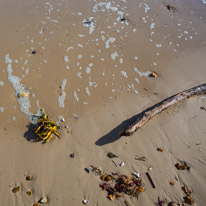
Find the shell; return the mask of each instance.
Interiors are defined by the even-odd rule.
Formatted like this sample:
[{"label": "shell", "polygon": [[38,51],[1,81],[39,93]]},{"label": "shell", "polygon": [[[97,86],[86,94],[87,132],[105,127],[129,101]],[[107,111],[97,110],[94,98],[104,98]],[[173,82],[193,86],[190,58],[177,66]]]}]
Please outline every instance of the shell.
[{"label": "shell", "polygon": [[115,196],[114,195],[110,195],[107,197],[111,200],[114,200],[115,198]]},{"label": "shell", "polygon": [[30,95],[26,92],[19,92],[18,94],[18,98],[23,98],[27,96],[28,96]]},{"label": "shell", "polygon": [[194,200],[189,196],[186,196],[186,203],[191,204],[191,205],[194,204]]},{"label": "shell", "polygon": [[107,175],[104,179],[104,181],[108,181],[107,182],[112,180],[112,176],[111,175]]},{"label": "shell", "polygon": [[107,176],[108,175],[102,175],[100,179],[103,181],[104,181]]},{"label": "shell", "polygon": [[13,193],[17,193],[15,192],[20,191],[21,187],[22,186],[17,186],[19,187],[14,187],[12,190]]},{"label": "shell", "polygon": [[144,192],[144,188],[143,187],[139,187],[138,189],[137,187],[137,191],[142,192]]},{"label": "shell", "polygon": [[141,173],[139,172],[137,173],[135,172],[132,174],[138,178],[142,177],[141,176]]},{"label": "shell", "polygon": [[39,203],[32,205],[34,206],[41,206],[38,204]]}]

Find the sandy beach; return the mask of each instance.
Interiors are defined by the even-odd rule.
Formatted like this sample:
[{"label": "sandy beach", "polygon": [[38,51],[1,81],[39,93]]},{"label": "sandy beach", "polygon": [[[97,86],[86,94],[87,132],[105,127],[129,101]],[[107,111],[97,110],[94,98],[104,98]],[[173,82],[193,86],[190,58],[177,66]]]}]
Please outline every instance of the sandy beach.
[{"label": "sandy beach", "polygon": [[[0,64],[0,92],[1,96],[0,107],[0,205],[17,206],[36,206],[40,205],[59,206],[77,206],[85,204],[93,206],[103,205],[114,206],[130,206],[139,205],[143,206],[190,205],[205,206],[206,152],[206,95],[191,97],[152,119],[131,136],[121,136],[118,134],[135,121],[136,115],[169,97],[192,87],[205,83],[206,71],[206,4],[205,0],[170,1],[156,0],[152,1],[116,0],[110,1],[90,0],[86,1],[52,0],[40,1],[10,0],[12,1],[1,0],[0,5],[0,43],[1,47]],[[102,175],[111,175],[115,173],[134,179],[141,180],[144,191],[138,193],[138,197],[122,193],[120,197],[114,196],[114,201],[110,199],[108,192],[99,186],[103,184]],[[41,108],[57,125],[60,138],[54,136],[47,144],[37,140],[35,132],[37,125],[33,120],[34,115],[41,115]],[[176,166],[177,162],[188,166],[185,170],[178,170]],[[186,196],[190,196],[195,203],[188,204]],[[119,157],[108,158],[109,151]],[[99,168],[102,174],[97,174],[92,168]],[[155,187],[153,187],[148,177],[148,171]],[[26,97],[18,97],[21,92],[26,93]],[[157,78],[151,78],[152,71],[156,74]],[[137,157],[145,157],[144,161],[139,161]],[[114,178],[108,185],[115,185]],[[42,198],[46,199],[45,204],[41,203]],[[187,188],[188,192],[184,191],[183,187]],[[162,148],[162,153],[157,149]],[[32,180],[27,180],[30,175]],[[19,191],[13,191],[19,187]]]}]

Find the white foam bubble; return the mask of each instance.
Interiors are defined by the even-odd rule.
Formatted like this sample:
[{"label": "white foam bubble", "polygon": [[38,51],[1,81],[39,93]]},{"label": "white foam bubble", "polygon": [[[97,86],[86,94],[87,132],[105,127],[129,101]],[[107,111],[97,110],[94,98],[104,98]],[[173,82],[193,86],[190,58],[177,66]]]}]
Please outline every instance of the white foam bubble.
[{"label": "white foam bubble", "polygon": [[88,75],[91,71],[90,67],[86,67],[85,71]]},{"label": "white foam bubble", "polygon": [[83,48],[83,45],[81,44],[77,44],[78,47]]},{"label": "white foam bubble", "polygon": [[162,46],[162,44],[155,44],[157,48],[163,47]]},{"label": "white foam bubble", "polygon": [[134,72],[136,72],[140,77],[145,76],[149,77],[148,76],[152,73],[150,71],[144,72],[140,72],[137,68],[133,68]]},{"label": "white foam bubble", "polygon": [[110,48],[110,45],[108,44],[115,42],[116,39],[114,37],[110,37],[105,43],[105,47],[106,49]]},{"label": "white foam bubble", "polygon": [[72,47],[68,47],[66,51],[68,52],[70,50],[75,49]]},{"label": "white foam bubble", "polygon": [[73,113],[72,114],[75,119],[79,119],[80,118],[77,114]]},{"label": "white foam bubble", "polygon": [[144,4],[145,8],[145,13],[147,13],[150,9],[150,7],[146,4]]},{"label": "white foam bubble", "polygon": [[82,77],[82,73],[80,72],[78,72],[77,75],[80,79],[84,78]]},{"label": "white foam bubble", "polygon": [[64,57],[64,61],[65,63],[69,62],[69,60],[68,56],[65,55]]},{"label": "white foam bubble", "polygon": [[138,78],[134,78],[135,82],[140,83],[139,79]]},{"label": "white foam bubble", "polygon": [[151,30],[155,28],[155,23],[151,23],[150,28]]},{"label": "white foam bubble", "polygon": [[77,56],[79,58],[77,59],[82,59],[83,55],[81,55],[81,54]]},{"label": "white foam bubble", "polygon": [[29,91],[25,90],[25,86],[20,83],[21,79],[17,76],[15,76],[11,73],[13,72],[12,67],[12,59],[10,59],[9,54],[6,54],[5,57],[5,62],[7,65],[8,80],[9,80],[16,92],[16,96],[19,104],[20,106],[20,110],[29,117],[30,120],[32,121],[33,114],[29,111],[30,106],[31,107],[29,99],[29,95],[21,98],[18,98],[18,94],[21,92],[25,92],[29,94]]},{"label": "white foam bubble", "polygon": [[90,92],[88,87],[85,88],[85,93],[89,96],[90,96]]},{"label": "white foam bubble", "polygon": [[127,73],[124,71],[120,71],[121,75],[125,77],[126,78],[128,78]]},{"label": "white foam bubble", "polygon": [[95,28],[94,22],[93,18],[94,20],[94,17],[89,17],[88,20],[84,19],[82,23],[84,25],[82,26],[89,27],[89,34],[92,34],[93,33]]},{"label": "white foam bubble", "polygon": [[111,54],[111,59],[114,60],[115,60],[116,57],[118,57],[118,53],[116,52],[115,52]]},{"label": "white foam bubble", "polygon": [[73,93],[74,100],[78,102],[79,100],[78,95],[77,97],[77,92],[75,90]]}]

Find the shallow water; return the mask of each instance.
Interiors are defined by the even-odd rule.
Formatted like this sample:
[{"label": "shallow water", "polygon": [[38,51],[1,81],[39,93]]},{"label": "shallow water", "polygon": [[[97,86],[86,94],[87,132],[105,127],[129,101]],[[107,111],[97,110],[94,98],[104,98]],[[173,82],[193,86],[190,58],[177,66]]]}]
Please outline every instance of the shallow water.
[{"label": "shallow water", "polygon": [[[148,1],[128,1],[124,0],[116,1],[100,1],[93,0],[73,2],[64,0],[58,1],[38,1],[28,2],[21,0],[21,2],[11,1],[5,1],[0,9],[2,16],[0,24],[3,35],[0,41],[2,48],[0,66],[0,93],[9,92],[17,101],[2,100],[0,105],[2,114],[15,106],[29,116],[39,111],[40,106],[46,110],[52,110],[56,118],[60,115],[69,115],[73,113],[81,115],[96,105],[103,104],[110,101],[120,94],[129,93],[139,96],[144,89],[145,84],[151,84],[157,80],[148,78],[151,71],[156,71],[160,74],[166,70],[165,64],[188,52],[191,48],[200,47],[205,47],[205,26],[202,30],[202,25],[205,25],[206,17],[206,6],[204,1],[189,1],[186,5],[182,3],[175,3],[176,12],[171,12],[166,8],[167,4],[157,0],[152,3]],[[30,96],[18,99],[17,94],[22,91],[27,91]]]}]

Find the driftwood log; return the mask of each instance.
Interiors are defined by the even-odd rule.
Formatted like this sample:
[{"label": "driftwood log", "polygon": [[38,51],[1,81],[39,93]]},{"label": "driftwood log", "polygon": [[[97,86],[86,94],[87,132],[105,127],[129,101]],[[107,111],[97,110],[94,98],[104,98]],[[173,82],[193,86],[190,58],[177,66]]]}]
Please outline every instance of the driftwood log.
[{"label": "driftwood log", "polygon": [[164,111],[174,106],[180,102],[189,98],[195,96],[206,94],[206,83],[200,85],[181,92],[168,98],[157,104],[147,109],[138,115],[138,117],[136,121],[125,129],[124,131],[120,132],[120,136],[130,136],[146,123],[151,119],[159,114]]}]

